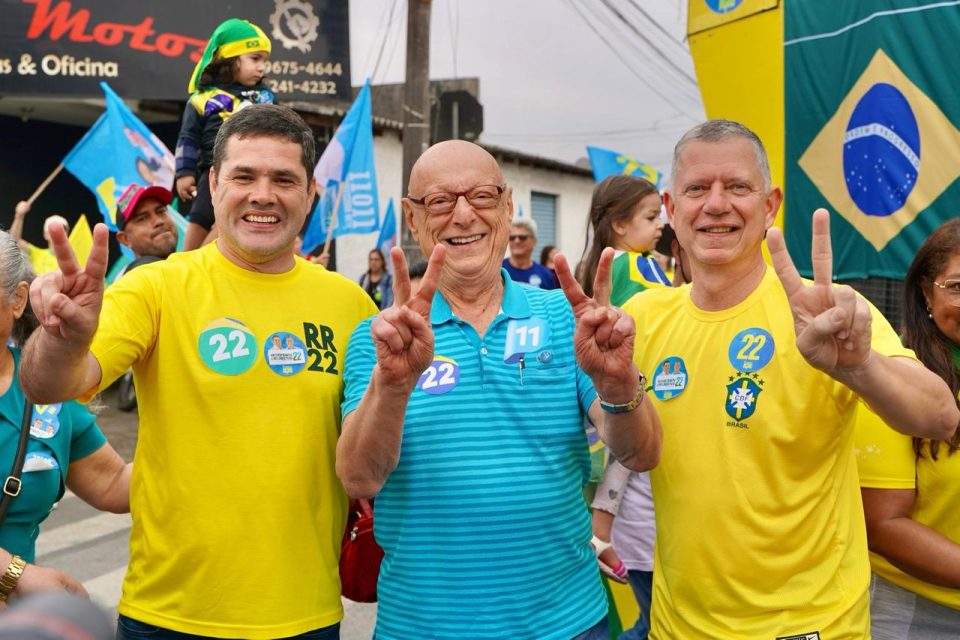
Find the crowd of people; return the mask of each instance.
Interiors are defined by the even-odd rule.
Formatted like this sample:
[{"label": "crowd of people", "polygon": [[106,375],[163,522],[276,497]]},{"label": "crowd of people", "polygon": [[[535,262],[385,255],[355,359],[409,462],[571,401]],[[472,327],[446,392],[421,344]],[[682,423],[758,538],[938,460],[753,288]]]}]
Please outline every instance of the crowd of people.
[{"label": "crowd of people", "polygon": [[[56,267],[36,279],[16,235],[0,232],[0,411],[0,452],[15,463],[0,508],[0,602],[58,588],[84,593],[75,578],[33,562],[38,526],[67,487],[98,509],[131,513],[130,560],[118,609],[117,638],[338,638],[343,614],[337,561],[350,498],[376,498],[376,540],[385,552],[378,580],[377,640],[426,638],[598,640],[610,638],[607,580],[630,582],[642,614],[624,638],[890,639],[956,637],[960,624],[960,407],[960,223],[951,220],[926,239],[906,276],[902,338],[863,296],[834,282],[828,212],[812,213],[812,280],[800,278],[774,220],[782,200],[760,138],[736,121],[710,120],[686,132],[675,146],[670,187],[663,194],[642,178],[615,175],[595,186],[587,245],[578,268],[551,246],[534,262],[537,226],[514,215],[513,193],[494,157],[475,143],[453,140],[432,145],[416,160],[402,205],[404,218],[427,261],[409,268],[403,250],[371,251],[359,284],[298,256],[294,247],[316,196],[314,136],[303,120],[260,88],[270,40],[253,24],[230,20],[216,31],[192,79],[175,189],[191,206],[190,250],[176,252],[177,232],[166,210],[175,195],[162,187],[133,185],[117,200],[117,239],[137,256],[137,267],[105,289],[108,231],[97,224],[86,264],[80,265],[59,222],[46,231]],[[132,368],[141,409],[134,464],[121,461],[83,404]],[[584,425],[600,431],[610,462],[590,505],[583,495],[592,470]],[[665,233],[675,265],[669,278],[653,254]]]}]

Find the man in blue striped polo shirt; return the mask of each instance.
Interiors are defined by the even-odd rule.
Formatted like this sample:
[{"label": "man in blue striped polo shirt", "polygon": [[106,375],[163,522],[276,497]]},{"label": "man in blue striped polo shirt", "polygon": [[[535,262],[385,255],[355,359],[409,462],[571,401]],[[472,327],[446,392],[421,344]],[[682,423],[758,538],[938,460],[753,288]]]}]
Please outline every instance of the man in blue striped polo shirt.
[{"label": "man in blue striped polo shirt", "polygon": [[651,468],[659,458],[662,433],[656,413],[644,399],[643,380],[633,363],[633,320],[609,304],[611,251],[602,257],[593,300],[584,295],[562,256],[555,262],[563,291],[546,291],[512,282],[500,266],[506,249],[513,210],[512,194],[494,158],[479,146],[463,141],[446,141],[427,150],[414,166],[403,207],[407,222],[430,262],[418,294],[411,295],[402,251],[393,249],[395,304],[372,321],[361,324],[350,339],[345,365],[344,422],[337,453],[337,472],[352,497],[376,497],[376,538],[385,551],[379,582],[377,640],[442,639],[607,639],[606,602],[591,544],[590,522],[580,491],[589,473],[588,447],[581,424],[585,413],[599,426],[616,457],[637,471]]}]

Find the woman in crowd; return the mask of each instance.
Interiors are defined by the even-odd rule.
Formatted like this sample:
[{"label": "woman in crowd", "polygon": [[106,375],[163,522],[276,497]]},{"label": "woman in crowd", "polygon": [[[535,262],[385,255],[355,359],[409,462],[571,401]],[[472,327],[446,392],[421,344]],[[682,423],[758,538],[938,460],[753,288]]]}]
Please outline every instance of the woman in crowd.
[{"label": "woman in crowd", "polygon": [[[891,430],[861,403],[858,422],[856,447],[872,565],[871,624],[874,640],[954,638],[960,634],[960,453],[960,433],[943,442],[908,437]],[[956,218],[939,227],[918,250],[904,281],[904,344],[913,349],[920,361],[947,381],[955,397],[960,391],[960,219]]]},{"label": "woman in crowd", "polygon": [[379,249],[375,247],[368,255],[368,269],[359,280],[360,286],[366,291],[381,310],[391,306],[393,302],[392,277],[386,269],[385,257]]},{"label": "woman in crowd", "polygon": [[554,257],[558,250],[557,246],[551,245],[545,245],[541,251],[540,258],[540,264],[549,269],[555,273],[554,262]]},{"label": "woman in crowd", "polygon": [[[7,480],[7,487],[14,494],[19,484],[19,492],[9,500],[6,515],[0,523],[0,604],[33,592],[63,589],[85,594],[83,587],[73,578],[58,570],[34,564],[35,544],[41,522],[47,517],[54,503],[62,498],[66,487],[96,508],[117,513],[129,511],[129,482],[131,465],[126,464],[108,443],[85,407],[77,402],[31,406],[28,424],[24,425],[25,398],[17,380],[21,346],[38,323],[29,306],[28,292],[33,273],[17,243],[10,234],[0,231],[0,345],[0,423],[0,477],[19,476],[22,483]],[[25,455],[21,466],[17,463],[22,434],[25,438]]]}]

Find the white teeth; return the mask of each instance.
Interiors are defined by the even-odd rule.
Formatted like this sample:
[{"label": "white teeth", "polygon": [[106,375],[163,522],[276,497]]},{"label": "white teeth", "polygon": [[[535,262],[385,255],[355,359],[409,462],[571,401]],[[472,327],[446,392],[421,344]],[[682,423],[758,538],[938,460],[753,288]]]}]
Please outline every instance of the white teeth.
[{"label": "white teeth", "polygon": [[466,237],[450,238],[447,241],[452,244],[458,244],[456,245],[464,244],[468,244],[475,241],[479,240],[483,235],[478,234],[476,235]]},{"label": "white teeth", "polygon": [[724,233],[733,231],[733,227],[713,227],[705,229],[703,230],[710,233]]},{"label": "white teeth", "polygon": [[262,215],[249,215],[245,216],[246,220],[257,223],[273,223],[278,221],[278,218],[276,216]]}]

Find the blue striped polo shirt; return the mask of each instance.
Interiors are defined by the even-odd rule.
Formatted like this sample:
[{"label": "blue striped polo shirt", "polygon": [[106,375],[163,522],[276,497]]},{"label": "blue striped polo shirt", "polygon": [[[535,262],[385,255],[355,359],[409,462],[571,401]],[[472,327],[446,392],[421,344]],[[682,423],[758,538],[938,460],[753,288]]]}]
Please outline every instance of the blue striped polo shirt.
[{"label": "blue striped polo shirt", "polygon": [[[569,639],[603,619],[608,607],[590,542],[591,527],[581,491],[591,469],[582,419],[596,395],[590,379],[576,365],[573,347],[574,317],[562,290],[547,291],[512,282],[504,271],[505,292],[501,311],[481,339],[472,326],[456,317],[438,290],[432,302],[431,320],[435,337],[434,361],[421,377],[407,405],[399,463],[376,498],[375,536],[385,552],[378,587],[379,600],[376,633],[377,640],[444,639]],[[351,336],[346,356],[344,417],[358,406],[370,379],[376,358],[367,320]]]}]

